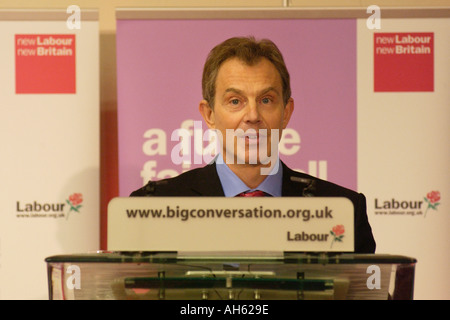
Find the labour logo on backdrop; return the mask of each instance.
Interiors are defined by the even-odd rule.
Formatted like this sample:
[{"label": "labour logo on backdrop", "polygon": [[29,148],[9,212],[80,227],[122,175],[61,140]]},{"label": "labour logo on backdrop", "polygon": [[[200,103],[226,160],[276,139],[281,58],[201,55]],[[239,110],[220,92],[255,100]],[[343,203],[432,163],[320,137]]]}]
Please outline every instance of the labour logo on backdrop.
[{"label": "labour logo on backdrop", "polygon": [[69,206],[70,209],[69,210],[67,213],[66,217],[68,220],[69,214],[73,211],[79,213],[80,208],[82,207],[83,197],[81,193],[75,193],[71,195],[70,195],[66,202]]},{"label": "labour logo on backdrop", "polygon": [[424,197],[425,202],[427,203],[427,207],[425,211],[425,217],[429,209],[436,210],[437,210],[437,208],[440,203],[441,196],[439,191],[432,191],[428,193],[427,193],[426,197]]},{"label": "labour logo on backdrop", "polygon": [[374,92],[430,92],[434,91],[434,33],[374,33]]},{"label": "labour logo on backdrop", "polygon": [[330,232],[330,233],[333,237],[332,242],[330,248],[332,247],[335,242],[342,242],[344,237],[345,229],[344,225],[337,225],[335,226],[334,226]]},{"label": "labour logo on backdrop", "polygon": [[432,210],[437,211],[440,204],[441,196],[440,191],[434,191],[429,191],[423,199],[399,199],[394,197],[386,199],[375,198],[374,205],[374,210],[375,215],[394,216],[421,216],[426,217],[428,213],[432,211]]},{"label": "labour logo on backdrop", "polygon": [[76,93],[75,42],[75,35],[71,34],[15,34],[15,40],[16,94],[41,94],[64,93]]},{"label": "labour logo on backdrop", "polygon": [[83,201],[83,197],[82,193],[74,193],[69,195],[65,202],[57,201],[41,201],[37,200],[29,201],[17,200],[15,206],[16,210],[16,217],[21,219],[26,218],[64,218],[68,219],[72,212],[77,213],[81,213],[81,210]]}]

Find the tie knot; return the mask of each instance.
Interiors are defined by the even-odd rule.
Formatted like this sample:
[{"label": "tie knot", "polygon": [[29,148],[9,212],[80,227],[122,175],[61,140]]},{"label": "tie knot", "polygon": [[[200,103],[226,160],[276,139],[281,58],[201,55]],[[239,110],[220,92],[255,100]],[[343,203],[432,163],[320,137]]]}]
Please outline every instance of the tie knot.
[{"label": "tie knot", "polygon": [[254,190],[256,191],[244,192],[239,194],[236,196],[243,197],[264,197],[268,195],[264,192],[259,190]]}]

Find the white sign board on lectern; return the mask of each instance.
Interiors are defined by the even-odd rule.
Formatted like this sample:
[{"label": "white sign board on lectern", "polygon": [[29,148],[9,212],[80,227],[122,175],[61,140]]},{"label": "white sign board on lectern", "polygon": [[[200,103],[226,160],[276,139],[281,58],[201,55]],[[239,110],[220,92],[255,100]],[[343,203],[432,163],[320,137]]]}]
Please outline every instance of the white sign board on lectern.
[{"label": "white sign board on lectern", "polygon": [[354,211],[352,202],[345,198],[296,198],[292,197],[282,198],[270,197],[256,198],[192,197],[121,197],[112,199],[108,207],[108,250],[119,251],[279,251],[330,252],[354,252]]}]

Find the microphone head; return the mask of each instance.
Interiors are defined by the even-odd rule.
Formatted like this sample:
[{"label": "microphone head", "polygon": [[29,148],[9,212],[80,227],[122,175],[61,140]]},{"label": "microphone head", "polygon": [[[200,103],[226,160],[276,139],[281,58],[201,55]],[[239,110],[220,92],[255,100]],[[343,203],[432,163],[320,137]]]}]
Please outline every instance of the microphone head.
[{"label": "microphone head", "polygon": [[289,178],[293,181],[298,182],[304,185],[303,189],[302,194],[304,197],[313,197],[316,190],[316,180],[307,178],[293,176]]}]

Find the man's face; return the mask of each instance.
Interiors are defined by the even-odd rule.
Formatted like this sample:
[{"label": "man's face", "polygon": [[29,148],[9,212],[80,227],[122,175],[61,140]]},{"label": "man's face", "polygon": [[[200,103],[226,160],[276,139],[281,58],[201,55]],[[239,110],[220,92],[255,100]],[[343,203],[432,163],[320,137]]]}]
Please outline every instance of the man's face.
[{"label": "man's face", "polygon": [[265,164],[277,146],[283,130],[287,125],[293,110],[293,102],[291,98],[285,107],[283,102],[281,77],[272,63],[263,57],[256,65],[249,66],[237,58],[227,60],[221,65],[217,77],[214,109],[210,109],[204,100],[200,105],[200,110],[209,128],[219,130],[224,140],[223,147],[223,154],[227,163]]}]

